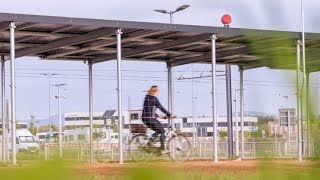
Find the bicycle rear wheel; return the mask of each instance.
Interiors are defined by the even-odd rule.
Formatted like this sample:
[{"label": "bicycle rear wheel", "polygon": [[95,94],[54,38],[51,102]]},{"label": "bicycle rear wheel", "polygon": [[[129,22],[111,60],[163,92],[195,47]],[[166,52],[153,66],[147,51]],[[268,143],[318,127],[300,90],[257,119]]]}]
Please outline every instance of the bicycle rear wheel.
[{"label": "bicycle rear wheel", "polygon": [[135,136],[133,136],[133,137],[129,144],[129,149],[130,155],[133,161],[136,162],[145,162],[149,161],[153,153],[150,149],[149,140],[148,136],[147,136],[144,134],[139,134]]},{"label": "bicycle rear wheel", "polygon": [[191,146],[190,142],[188,140],[184,135],[180,134],[175,134],[177,135],[172,136],[168,142],[167,147],[170,152],[170,154],[169,155],[172,160],[178,162],[184,162],[188,160],[191,154],[192,149]]}]

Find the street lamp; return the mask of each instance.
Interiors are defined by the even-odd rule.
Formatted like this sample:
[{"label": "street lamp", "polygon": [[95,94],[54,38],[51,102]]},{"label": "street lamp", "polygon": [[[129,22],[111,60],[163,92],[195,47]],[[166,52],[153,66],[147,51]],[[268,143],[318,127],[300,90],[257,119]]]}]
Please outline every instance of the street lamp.
[{"label": "street lamp", "polygon": [[58,89],[58,94],[59,95],[55,96],[58,100],[58,108],[59,124],[59,129],[58,127],[59,135],[59,157],[62,158],[62,117],[61,102],[61,98],[63,98],[62,94],[61,96],[61,92],[60,88],[63,86],[67,85],[68,84],[57,84],[52,86],[56,86]]},{"label": "street lamp", "polygon": [[173,14],[177,13],[178,12],[182,11],[190,7],[190,5],[184,5],[177,7],[176,10],[172,11],[165,10],[161,9],[162,10],[157,9],[153,11],[158,12],[164,14],[169,14],[170,16],[170,24],[174,23],[173,22]]},{"label": "street lamp", "polygon": [[234,108],[235,114],[235,126],[236,130],[235,139],[236,143],[235,141],[236,147],[236,156],[239,157],[239,138],[238,125],[238,121],[237,106],[237,100],[238,102],[237,96],[237,92],[241,90],[242,89],[235,89],[235,95],[234,99],[235,107],[234,106],[235,110]]},{"label": "street lamp", "polygon": [[49,88],[48,92],[49,90],[48,95],[48,101],[49,105],[48,110],[49,108],[48,113],[49,113],[48,115],[49,127],[49,131],[52,128],[51,117],[50,118],[51,114],[51,87],[50,89],[51,85],[51,77],[53,76],[60,75],[56,73],[41,73],[41,75],[48,77],[48,84],[49,82],[48,90]]}]

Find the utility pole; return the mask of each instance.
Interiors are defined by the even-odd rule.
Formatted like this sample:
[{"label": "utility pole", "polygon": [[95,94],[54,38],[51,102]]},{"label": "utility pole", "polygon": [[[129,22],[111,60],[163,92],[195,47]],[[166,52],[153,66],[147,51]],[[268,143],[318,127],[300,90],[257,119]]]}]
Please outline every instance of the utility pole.
[{"label": "utility pole", "polygon": [[61,98],[65,98],[61,95],[61,87],[67,85],[65,84],[58,84],[53,86],[56,86],[58,89],[58,94],[59,95],[55,96],[58,100],[58,109],[59,125],[58,129],[59,137],[59,157],[62,158],[62,113],[61,102]]}]

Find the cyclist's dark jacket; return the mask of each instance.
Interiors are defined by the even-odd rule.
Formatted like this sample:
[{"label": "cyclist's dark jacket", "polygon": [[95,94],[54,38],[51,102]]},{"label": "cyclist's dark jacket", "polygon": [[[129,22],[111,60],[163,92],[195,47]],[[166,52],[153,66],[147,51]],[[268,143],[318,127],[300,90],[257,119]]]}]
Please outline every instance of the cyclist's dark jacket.
[{"label": "cyclist's dark jacket", "polygon": [[162,106],[157,98],[157,97],[150,95],[146,95],[145,99],[144,100],[142,116],[142,119],[149,118],[155,118],[159,116],[156,114],[156,110],[157,108],[159,109],[168,116],[172,115]]}]

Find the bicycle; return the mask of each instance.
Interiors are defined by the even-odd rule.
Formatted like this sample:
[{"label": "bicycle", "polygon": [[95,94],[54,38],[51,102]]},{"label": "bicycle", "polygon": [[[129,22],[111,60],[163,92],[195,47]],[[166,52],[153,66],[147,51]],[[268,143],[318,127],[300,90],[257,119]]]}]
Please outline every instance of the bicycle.
[{"label": "bicycle", "polygon": [[[154,155],[161,156],[160,147],[160,141],[159,143],[160,138],[158,136],[156,139],[152,138],[152,134],[142,133],[133,136],[129,144],[129,152],[131,157],[134,162],[148,162]],[[166,131],[166,135],[165,148],[170,152],[168,155],[172,161],[180,162],[184,162],[188,160],[191,154],[192,149],[191,144],[188,139],[184,135],[174,132],[170,126]]]}]

